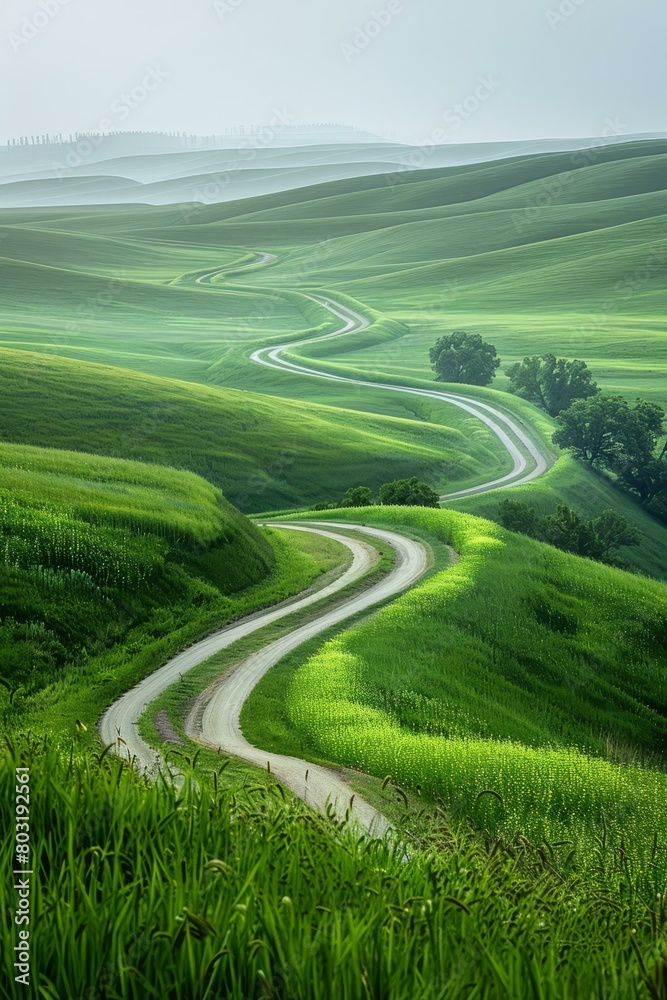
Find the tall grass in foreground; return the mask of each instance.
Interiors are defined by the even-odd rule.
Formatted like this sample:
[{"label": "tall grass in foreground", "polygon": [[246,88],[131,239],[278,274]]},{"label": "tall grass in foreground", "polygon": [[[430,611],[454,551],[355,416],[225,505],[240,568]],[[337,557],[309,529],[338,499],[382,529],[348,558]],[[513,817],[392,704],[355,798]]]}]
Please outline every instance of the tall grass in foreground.
[{"label": "tall grass in foreground", "polygon": [[[667,996],[667,964],[662,941],[667,922],[664,898],[643,897],[634,890],[621,861],[609,847],[601,847],[596,879],[561,880],[550,861],[524,842],[484,844],[472,834],[447,828],[440,813],[425,819],[409,853],[386,842],[367,842],[287,797],[265,775],[244,786],[224,787],[225,774],[198,773],[200,791],[187,785],[182,795],[162,784],[148,786],[121,761],[97,750],[60,752],[41,740],[19,737],[5,744],[0,759],[0,815],[5,832],[0,853],[1,926],[6,944],[14,945],[12,867],[15,765],[29,766],[32,885],[30,925],[34,995],[61,1000],[173,1000],[288,998],[363,1000],[562,998],[568,1000],[659,998]],[[12,947],[4,947],[0,996],[7,999],[27,995],[14,981]]]}]

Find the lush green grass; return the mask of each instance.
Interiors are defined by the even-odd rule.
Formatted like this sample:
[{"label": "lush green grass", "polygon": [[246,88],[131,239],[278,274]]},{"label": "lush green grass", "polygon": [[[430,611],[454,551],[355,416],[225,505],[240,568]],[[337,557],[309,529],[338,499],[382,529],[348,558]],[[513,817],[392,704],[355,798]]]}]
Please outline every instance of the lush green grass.
[{"label": "lush green grass", "polygon": [[525,355],[549,349],[587,359],[604,389],[665,401],[666,303],[661,275],[667,254],[664,232],[667,203],[664,141],[626,144],[577,154],[549,154],[445,170],[419,171],[399,177],[362,178],[198,211],[189,226],[171,230],[200,245],[223,233],[226,242],[273,249],[280,259],[271,268],[243,277],[245,287],[302,288],[326,287],[347,293],[410,327],[409,336],[365,347],[364,336],[348,340],[349,353],[336,356],[368,371],[429,377],[428,348],[443,331],[463,326],[478,331],[498,345],[504,366]]},{"label": "lush green grass", "polygon": [[[248,345],[265,337],[304,332],[303,303],[282,296],[293,289],[326,287],[347,293],[410,327],[410,335],[354,352],[354,363],[369,370],[429,375],[427,348],[446,329],[466,325],[496,342],[504,363],[546,348],[578,353],[587,360],[606,389],[665,400],[665,295],[660,278],[665,258],[664,220],[667,213],[664,140],[615,145],[587,152],[546,154],[462,167],[347,180],[184,212],[176,207],[3,211],[3,265],[16,288],[29,290],[30,315],[9,301],[0,312],[5,346],[44,349],[176,377],[258,389],[293,396],[325,392],[325,399],[347,405],[348,389],[257,371],[244,360]],[[211,289],[172,279],[248,257],[247,247],[275,252],[279,261]],[[121,273],[124,279],[110,288],[107,280]],[[81,322],[67,331],[78,311]]]},{"label": "lush green grass", "polygon": [[[33,766],[31,821],[37,876],[33,882],[35,967],[44,997],[252,996],[385,998],[661,997],[665,990],[665,888],[666,604],[663,585],[566,555],[452,511],[370,510],[363,519],[408,529],[457,548],[462,560],[352,629],[306,649],[266,678],[245,710],[271,746],[392,777],[440,808],[433,823],[410,816],[411,851],[362,844],[278,793],[269,779],[233,763],[212,788],[215,755],[201,752],[197,791],[147,787],[118,762],[91,755],[90,736],[99,711],[174,653],[225,621],[301,590],[329,565],[330,554],[251,527],[217,492],[252,511],[326,499],[349,486],[416,474],[444,491],[498,476],[508,461],[481,425],[445,405],[260,369],[246,358],[256,344],[297,339],[334,321],[297,291],[324,288],[357,301],[377,322],[352,339],[299,350],[326,365],[389,381],[429,379],[428,348],[441,333],[463,326],[496,343],[504,364],[545,349],[586,358],[604,389],[665,402],[665,143],[653,142],[383,178],[364,178],[184,213],[175,208],[33,210],[0,213],[0,267],[8,294],[0,307],[0,437],[0,493],[2,524],[3,677],[22,684],[11,705],[3,693],[6,728],[58,733],[64,755],[21,742],[0,765],[2,829],[10,829],[14,757]],[[587,517],[618,506],[645,535],[632,564],[658,576],[667,564],[664,530],[603,481],[562,458],[543,479],[507,494],[546,508],[563,499]],[[206,286],[195,282],[205,271],[251,257],[248,248],[275,252],[278,262]],[[548,439],[549,421],[522,401],[503,400]],[[86,757],[66,747],[78,719],[88,725]],[[501,493],[456,504],[493,517]],[[9,878],[11,837],[4,838],[3,870]],[[153,463],[99,459],[84,451]],[[2,995],[12,996],[9,960]],[[70,453],[26,447],[46,443]]]},{"label": "lush green grass", "polygon": [[[579,862],[591,861],[594,838],[604,815],[609,828],[633,846],[633,872],[657,891],[667,872],[667,860],[653,852],[653,837],[667,835],[664,812],[667,686],[665,671],[667,596],[664,585],[560,552],[482,520],[449,511],[373,507],[363,512],[364,523],[422,528],[461,553],[460,562],[432,578],[362,624],[326,644],[284,682],[283,700],[294,731],[302,737],[303,751],[380,776],[391,774],[399,782],[442,800],[453,817],[472,816],[478,825],[507,836],[519,829],[532,840],[575,840]],[[246,707],[246,715],[267,710],[260,685]],[[355,519],[349,512],[336,512],[335,518]],[[481,796],[487,788],[501,797]]]},{"label": "lush green grass", "polygon": [[625,548],[618,554],[628,568],[663,580],[667,580],[667,532],[663,524],[649,514],[629,495],[621,491],[604,475],[595,473],[568,455],[563,455],[551,469],[538,479],[522,486],[457,500],[446,506],[497,521],[499,504],[505,499],[519,500],[533,504],[540,513],[551,513],[560,502],[566,504],[588,519],[599,516],[605,509],[615,509],[639,529],[641,543],[635,548]]},{"label": "lush green grass", "polygon": [[[342,421],[359,429],[349,409],[411,418],[416,428],[383,425],[382,441],[356,438],[356,444],[378,457],[378,479],[400,474],[388,458],[394,443],[415,455],[414,472],[443,490],[463,488],[504,464],[496,443],[479,424],[445,405],[272,371],[247,362],[256,343],[302,337],[308,327],[332,328],[332,319],[297,292],[324,287],[336,294],[350,294],[380,322],[357,336],[301,349],[325,364],[330,353],[337,367],[377,379],[429,379],[428,348],[443,331],[459,327],[477,330],[498,345],[504,366],[525,354],[550,350],[586,358],[605,390],[665,401],[665,295],[660,278],[665,258],[664,221],[667,210],[664,140],[623,144],[576,153],[545,154],[461,167],[340,181],[289,192],[183,212],[177,208],[52,209],[2,212],[4,268],[17,293],[0,310],[4,345],[58,353],[188,380],[343,407]],[[262,449],[243,441],[260,468],[249,495],[237,483],[249,473],[240,456],[184,459],[180,447],[178,464],[209,476],[249,511],[307,503],[338,491],[338,480],[313,487],[315,465],[357,481],[355,464],[340,459],[341,437],[313,421],[312,431],[294,434],[295,447],[275,464]],[[275,262],[204,285],[195,282],[208,269],[250,259],[249,247],[275,252]],[[634,563],[655,574],[664,559],[659,527],[637,510],[633,516],[648,541]],[[472,439],[472,449],[448,435],[444,467],[434,460],[435,423]],[[131,456],[162,460],[163,445],[132,442]],[[337,460],[319,452],[323,440],[336,440]],[[581,471],[579,493],[588,496],[589,478]],[[148,418],[149,437],[159,436]],[[502,373],[494,386],[507,388]],[[253,412],[266,415],[253,398]]]},{"label": "lush green grass", "polygon": [[[219,767],[219,759],[203,754],[197,770],[201,791],[188,786],[181,797],[171,787],[147,786],[119,760],[93,752],[72,755],[21,738],[4,749],[0,766],[0,814],[5,831],[14,830],[15,766],[30,767],[31,893],[30,949],[33,979],[44,999],[88,996],[91,990],[112,1000],[154,997],[197,1000],[220,995],[235,1000],[263,995],[308,1000],[328,1000],[329,996],[378,1000],[450,1000],[467,995],[486,1000],[544,997],[569,1000],[612,995],[620,1000],[659,996],[665,976],[665,960],[660,943],[665,927],[664,899],[644,898],[634,889],[612,841],[600,845],[594,882],[561,879],[551,861],[519,839],[490,850],[468,833],[451,830],[438,812],[430,823],[424,818],[409,855],[385,842],[367,843],[281,795],[268,776],[228,785],[224,772],[211,783],[211,769]],[[24,995],[25,988],[14,983],[13,836],[7,835],[2,847],[3,932],[7,941],[0,995],[8,999]]]},{"label": "lush green grass", "polygon": [[[547,514],[559,503],[566,503],[587,519],[593,519],[609,508],[616,508],[639,530],[641,542],[637,548],[623,550],[622,558],[629,569],[663,579],[667,578],[667,533],[662,523],[651,515],[630,495],[619,490],[609,478],[576,461],[553,444],[552,436],[558,425],[545,412],[525,400],[492,389],[465,386],[467,394],[504,412],[522,427],[542,449],[549,462],[549,469],[545,474],[523,486],[501,489],[473,496],[447,501],[447,507],[497,520],[498,505],[504,498],[525,499]],[[361,378],[368,374],[361,368],[355,368],[334,358],[318,358],[318,367],[335,374],[346,374]],[[423,389],[433,388],[433,382],[403,374],[385,373],[381,376],[387,384],[409,385]],[[438,387],[446,391],[460,391],[460,385],[438,383]],[[297,360],[302,359],[301,348],[297,347],[288,353]],[[417,396],[416,411],[421,407]]]},{"label": "lush green grass", "polygon": [[262,532],[230,505],[214,486],[191,473],[79,453],[0,444],[0,650],[3,666],[5,724],[11,728],[30,725],[34,731],[48,731],[56,724],[70,730],[77,718],[92,727],[102,709],[173,653],[234,618],[298,593],[322,572],[319,557],[275,532]]},{"label": "lush green grass", "polygon": [[419,406],[420,420],[363,414],[350,410],[269,398],[263,395],[200,386],[24,352],[0,350],[0,438],[30,444],[47,441],[54,446],[172,465],[198,473],[222,489],[231,502],[247,512],[275,509],[337,498],[351,485],[367,484],[375,489],[383,482],[415,474],[445,491],[476,483],[488,473],[506,471],[510,461],[499,442],[474,418],[461,416],[453,426],[443,426],[437,407]]},{"label": "lush green grass", "polygon": [[[106,275],[5,259],[0,262],[4,280],[12,289],[12,296],[2,304],[0,346],[56,353],[66,357],[117,365],[164,376],[206,382],[230,344],[243,343],[248,316],[254,336],[272,336],[304,326],[301,315],[282,297],[228,292],[213,294],[198,286],[190,287],[175,283],[149,282],[132,270],[119,277],[113,268]],[[72,237],[60,235],[64,244]],[[222,263],[230,256],[224,251]],[[189,265],[187,257],[180,265]],[[214,248],[212,266],[216,263]]]}]

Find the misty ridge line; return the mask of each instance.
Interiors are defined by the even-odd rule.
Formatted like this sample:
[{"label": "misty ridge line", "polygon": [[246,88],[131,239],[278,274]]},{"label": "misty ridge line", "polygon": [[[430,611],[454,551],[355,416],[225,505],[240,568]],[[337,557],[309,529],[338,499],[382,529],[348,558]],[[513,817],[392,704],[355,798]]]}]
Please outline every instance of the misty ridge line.
[{"label": "misty ridge line", "polygon": [[169,78],[169,74],[158,66],[148,67],[140,81],[127,91],[122,92],[111,104],[109,114],[114,117],[105,116],[85,138],[78,140],[76,144],[70,144],[63,162],[55,162],[52,166],[56,179],[69,176],[74,167],[81,166],[109,135],[116,131],[117,124],[126,120]]}]

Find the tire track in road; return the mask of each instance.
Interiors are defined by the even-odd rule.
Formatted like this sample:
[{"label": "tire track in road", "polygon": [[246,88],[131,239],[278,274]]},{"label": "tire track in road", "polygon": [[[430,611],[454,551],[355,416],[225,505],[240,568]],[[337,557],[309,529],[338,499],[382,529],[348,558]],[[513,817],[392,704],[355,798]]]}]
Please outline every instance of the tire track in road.
[{"label": "tire track in road", "polygon": [[352,552],[352,564],[337,580],[325,587],[231,625],[185,650],[121,697],[103,715],[99,727],[102,740],[120,756],[126,757],[151,778],[166,772],[178,779],[179,771],[166,763],[159,753],[145,742],[138,731],[140,718],[150,705],[186,672],[238,640],[286,616],[335,595],[368,573],[377,555],[369,544],[339,533],[336,529],[352,530],[391,545],[395,555],[395,566],[384,578],[322,611],[312,620],[292,630],[252,654],[208,688],[198,699],[186,722],[186,731],[191,738],[271,771],[287,787],[314,808],[326,813],[328,807],[339,820],[347,815],[365,831],[374,836],[381,836],[391,827],[386,818],[360,796],[356,795],[339,772],[295,758],[269,753],[255,748],[241,735],[240,714],[246,699],[268,670],[291,651],[322,632],[404,591],[421,577],[430,563],[425,545],[394,532],[354,524],[319,522],[273,524],[269,526],[312,532],[342,543]]}]

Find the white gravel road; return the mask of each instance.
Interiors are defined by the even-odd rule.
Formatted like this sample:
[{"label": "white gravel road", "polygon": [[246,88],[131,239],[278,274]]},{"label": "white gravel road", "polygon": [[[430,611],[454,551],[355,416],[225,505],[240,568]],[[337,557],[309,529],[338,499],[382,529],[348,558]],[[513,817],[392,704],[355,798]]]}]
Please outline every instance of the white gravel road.
[{"label": "white gravel road", "polygon": [[366,574],[377,559],[376,550],[362,541],[338,533],[335,529],[354,530],[385,542],[395,550],[395,564],[391,572],[359,593],[354,594],[250,656],[200,696],[187,722],[186,731],[195,739],[272,771],[276,777],[307,803],[324,812],[329,801],[339,819],[343,818],[351,804],[351,816],[364,830],[375,835],[382,835],[389,825],[384,817],[357,795],[353,800],[351,788],[337,772],[296,759],[267,753],[250,745],[241,734],[239,719],[244,702],[264,674],[286,654],[319,633],[403,591],[421,577],[428,565],[428,552],[422,544],[393,532],[364,526],[324,522],[274,524],[281,528],[317,533],[336,540],[348,547],[353,555],[352,563],[339,578],[324,588],[237,622],[185,650],[124,695],[107,710],[100,722],[100,735],[105,744],[113,744],[116,753],[134,760],[135,766],[154,777],[160,769],[177,773],[176,768],[167,768],[161,756],[143,740],[138,731],[138,720],[151,703],[186,672],[239,639],[287,615],[334,595]]}]

